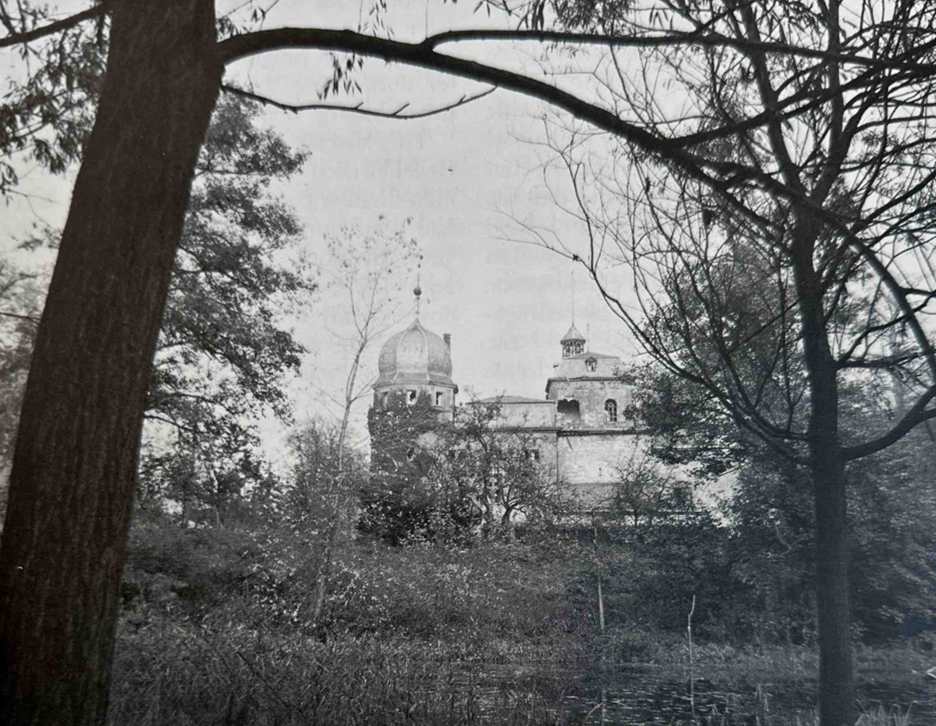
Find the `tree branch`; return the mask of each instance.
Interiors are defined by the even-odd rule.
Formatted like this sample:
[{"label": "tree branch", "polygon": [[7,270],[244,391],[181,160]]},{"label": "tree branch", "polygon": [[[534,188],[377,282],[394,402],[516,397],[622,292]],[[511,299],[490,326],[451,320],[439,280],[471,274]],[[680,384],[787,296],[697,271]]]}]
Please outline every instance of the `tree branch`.
[{"label": "tree branch", "polygon": [[[674,32],[663,35],[612,36],[598,33],[572,33],[556,31],[491,30],[481,29],[468,29],[441,32],[427,37],[420,44],[431,50],[448,43],[487,41],[519,41],[612,47],[662,48],[689,47],[731,48],[745,53],[754,52],[809,58],[880,69],[895,69],[908,70],[921,75],[936,74],[936,64],[925,64],[885,58],[871,58],[819,48],[807,48],[784,43],[730,37],[716,32]],[[919,47],[913,49],[914,55],[919,55]]]},{"label": "tree branch", "polygon": [[39,323],[39,318],[32,316],[0,311],[0,316],[9,317],[11,318],[25,320],[37,324]]},{"label": "tree branch", "polygon": [[23,44],[69,29],[87,20],[99,17],[105,13],[105,7],[103,3],[64,19],[36,29],[26,32],[8,35],[7,37],[0,39],[0,48]]},{"label": "tree branch", "polygon": [[449,111],[485,97],[497,90],[496,86],[472,96],[465,94],[457,101],[425,112],[403,113],[409,106],[409,101],[393,111],[384,112],[362,108],[363,101],[354,106],[344,106],[332,104],[306,104],[296,105],[283,103],[255,93],[226,84],[222,84],[222,90],[231,94],[283,110],[295,113],[303,111],[325,110],[347,112],[368,116],[401,120],[410,120],[426,118]]},{"label": "tree branch", "polygon": [[936,384],[921,395],[914,406],[885,434],[875,439],[856,446],[846,447],[842,449],[843,460],[847,462],[881,451],[897,442],[919,424],[936,418],[936,409],[927,409],[928,404],[936,397]]}]

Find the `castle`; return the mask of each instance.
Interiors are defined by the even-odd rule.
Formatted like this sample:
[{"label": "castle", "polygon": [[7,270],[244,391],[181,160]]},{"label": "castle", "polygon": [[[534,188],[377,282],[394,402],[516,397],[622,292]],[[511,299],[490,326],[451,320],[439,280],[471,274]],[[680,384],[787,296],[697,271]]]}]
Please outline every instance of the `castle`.
[{"label": "castle", "polygon": [[[573,324],[560,341],[561,355],[546,383],[544,400],[508,395],[468,402],[462,406],[496,406],[497,416],[491,425],[499,431],[522,435],[530,455],[556,482],[572,489],[585,501],[599,502],[620,478],[622,464],[637,453],[641,445],[641,433],[627,414],[633,402],[633,389],[620,378],[622,362],[617,356],[587,350],[586,339]],[[373,386],[373,408],[378,411],[401,394],[406,402],[413,405],[425,395],[441,419],[451,419],[458,411],[456,400],[458,389],[452,377],[451,335],[441,337],[423,327],[417,314],[413,323],[388,339],[381,350],[378,362],[379,375]],[[421,290],[415,290],[418,301]]]}]

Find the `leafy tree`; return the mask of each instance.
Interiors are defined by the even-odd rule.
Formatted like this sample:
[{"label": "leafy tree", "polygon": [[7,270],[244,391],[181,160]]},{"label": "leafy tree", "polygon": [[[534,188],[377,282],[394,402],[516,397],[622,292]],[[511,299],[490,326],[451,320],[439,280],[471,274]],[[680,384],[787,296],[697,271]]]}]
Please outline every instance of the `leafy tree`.
[{"label": "leafy tree", "polygon": [[[710,560],[716,568],[728,567],[730,574],[723,593],[710,593],[709,602],[721,602],[721,613],[732,620],[721,625],[764,641],[812,643],[816,638],[815,588],[815,517],[807,472],[741,430],[717,408],[704,390],[648,367],[641,372],[641,381],[653,380],[662,394],[656,397],[642,382],[636,416],[653,421],[650,453],[667,464],[677,463],[703,481],[732,469],[732,488],[723,508],[731,556],[724,562],[720,555]],[[933,621],[933,559],[931,509],[926,506],[934,492],[925,467],[933,448],[926,430],[912,432],[904,441],[849,468],[850,492],[849,583],[852,592],[855,630],[866,640],[878,641],[923,630]],[[843,392],[843,428],[859,432],[875,425],[876,420],[900,415],[873,387],[849,386]],[[730,599],[736,603],[732,610],[724,606]]]},{"label": "leafy tree", "polygon": [[608,509],[609,514],[617,520],[628,522],[634,528],[651,528],[657,518],[675,514],[692,507],[691,485],[678,479],[674,471],[660,466],[649,451],[637,448],[614,466],[616,474]]},{"label": "leafy tree", "polygon": [[453,492],[448,498],[460,503],[462,510],[469,501],[480,514],[483,536],[512,538],[518,517],[527,522],[553,519],[562,507],[562,496],[555,471],[549,464],[538,460],[539,443],[534,435],[507,428],[503,425],[501,404],[495,400],[491,402],[471,402],[457,410],[451,424],[439,430],[439,439],[431,444],[434,461],[426,480],[435,488]]},{"label": "leafy tree", "polygon": [[[304,350],[279,321],[283,309],[297,306],[315,289],[303,265],[284,266],[276,257],[296,246],[303,232],[293,212],[267,190],[272,181],[288,179],[302,168],[308,154],[289,149],[278,134],[258,127],[258,104],[228,96],[218,104],[197,166],[196,177],[158,341],[153,381],[148,394],[139,481],[140,502],[163,506],[168,498],[182,504],[182,522],[197,519],[196,512],[212,510],[212,521],[220,522],[225,514],[244,501],[244,488],[263,483],[268,475],[256,452],[255,421],[267,410],[288,421],[291,409],[284,388],[284,377],[298,372]],[[16,355],[10,347],[8,385],[14,398],[21,395],[29,360],[39,312],[16,318]],[[10,272],[9,296],[36,295],[34,276]],[[51,230],[23,244],[27,248],[58,247],[58,235]],[[11,405],[9,416],[14,431],[18,405]]]},{"label": "leafy tree", "polygon": [[287,180],[300,171],[307,158],[306,152],[291,150],[275,132],[258,127],[258,106],[242,99],[226,97],[216,107],[200,157],[157,346],[154,377],[147,401],[140,485],[145,501],[171,498],[184,503],[183,522],[190,506],[212,508],[220,522],[224,511],[242,498],[244,486],[263,480],[265,473],[257,458],[255,421],[267,411],[288,422],[292,413],[284,385],[286,377],[298,374],[304,349],[281,324],[282,312],[302,304],[315,288],[304,265],[279,261],[283,251],[295,250],[303,231],[293,212],[268,191],[273,180]]},{"label": "leafy tree", "polygon": [[[818,201],[766,165],[752,169],[721,152],[753,149],[748,136],[766,130],[775,142],[793,119],[826,117],[838,124],[847,110],[917,112],[920,99],[930,99],[932,28],[930,4],[904,0],[858,16],[868,27],[841,33],[837,1],[814,13],[797,3],[754,3],[695,18],[695,5],[640,9],[636,24],[613,24],[616,35],[552,33],[542,28],[552,17],[545,2],[523,3],[532,31],[447,31],[415,44],[316,27],[260,29],[216,22],[212,0],[149,2],[127,0],[93,3],[71,17],[56,20],[24,3],[2,4],[0,48],[18,47],[28,55],[40,47],[43,72],[70,55],[65,37],[102,37],[109,17],[107,69],[91,133],[87,140],[31,366],[11,476],[10,501],[0,557],[0,638],[8,645],[0,673],[0,714],[5,720],[103,722],[120,576],[131,509],[135,460],[161,317],[198,155],[220,87],[224,66],[258,53],[301,48],[347,53],[351,58],[336,62],[331,88],[355,84],[353,73],[362,56],[378,57],[467,78],[538,97],[629,143],[637,162],[651,157],[689,186],[696,182],[745,222],[774,230],[792,214],[799,293],[816,291],[816,270],[809,271],[817,241],[847,240],[823,258],[840,277],[865,265],[882,274],[862,235],[878,233],[842,221],[842,207],[828,208],[823,202],[862,199],[854,194],[830,194],[829,175],[818,174]],[[632,93],[619,94],[621,112],[571,94],[543,80],[439,51],[453,42],[507,39],[599,44],[603,47],[651,47],[664,56],[732,63],[715,74],[715,101],[678,123],[657,124]],[[821,601],[823,726],[841,726],[849,721],[851,698],[846,619],[831,625],[847,608],[842,576],[843,465],[836,427],[823,419],[812,428],[827,435],[812,448],[833,451],[822,474],[819,523],[829,586]],[[802,293],[811,397],[835,410],[835,371],[827,362],[822,312]],[[795,89],[753,116],[719,100],[725,88],[740,91],[762,84],[772,64],[792,69]],[[902,188],[874,222],[916,234],[925,228],[902,224],[902,208],[926,211],[925,184]],[[858,133],[882,134],[892,141],[891,120],[913,126],[910,118],[889,116],[888,124],[814,137],[831,141],[830,152],[815,157],[840,168]],[[741,191],[777,191],[790,205],[781,219],[737,203]],[[928,415],[929,395],[879,443],[883,446]],[[22,114],[4,117],[3,151],[11,149],[22,136]],[[884,194],[891,181],[860,160],[854,169]],[[903,137],[884,152],[926,155]],[[921,289],[910,285],[905,293],[886,282],[897,305]],[[917,343],[924,354],[933,357],[917,327]],[[915,319],[904,306],[901,315],[912,329]],[[75,572],[89,573],[79,582],[68,577]],[[267,11],[253,8],[258,23]],[[51,128],[40,115],[39,128]]]},{"label": "leafy tree", "polygon": [[337,477],[338,465],[338,432],[334,427],[317,420],[311,419],[304,422],[289,435],[289,446],[295,462],[292,466],[288,480],[278,496],[278,516],[295,528],[308,529],[317,532],[326,530],[332,518],[330,504]]},{"label": "leafy tree", "polygon": [[429,396],[421,393],[414,404],[406,401],[403,393],[392,393],[387,404],[370,412],[374,480],[362,496],[362,529],[378,533],[395,545],[409,538],[426,538],[441,543],[466,543],[477,537],[512,539],[517,521],[533,522],[553,519],[564,503],[553,471],[533,456],[538,449],[536,437],[502,427],[500,406],[495,402],[474,402],[458,408],[448,421],[432,408]]}]

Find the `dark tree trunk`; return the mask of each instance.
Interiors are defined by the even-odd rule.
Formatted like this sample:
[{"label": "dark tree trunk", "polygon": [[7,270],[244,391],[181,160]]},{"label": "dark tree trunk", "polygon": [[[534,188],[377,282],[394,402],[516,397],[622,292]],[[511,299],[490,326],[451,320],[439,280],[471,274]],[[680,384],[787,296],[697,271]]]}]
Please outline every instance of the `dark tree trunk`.
[{"label": "dark tree trunk", "polygon": [[0,722],[7,724],[101,724],[105,721],[122,568],[132,508],[136,454],[157,336],[197,156],[219,88],[221,67],[214,54],[215,34],[213,0],[111,0],[112,26],[107,73],[93,132],[86,146],[38,335],[26,390],[10,482],[9,506],[0,549]]},{"label": "dark tree trunk", "polygon": [[842,459],[837,446],[825,447],[820,441],[813,444],[812,458],[816,519],[817,602],[820,662],[819,686],[820,726],[852,726],[855,722],[853,713],[854,693],[848,581],[848,540],[846,481]]},{"label": "dark tree trunk", "polygon": [[816,516],[817,607],[820,661],[819,678],[820,726],[854,726],[854,690],[848,588],[847,498],[845,473],[839,433],[839,407],[836,366],[828,340],[820,279],[814,270],[812,260],[815,223],[807,211],[801,217],[807,221],[796,229],[800,243],[795,245],[794,266],[802,323],[804,353],[810,393],[809,452]]}]

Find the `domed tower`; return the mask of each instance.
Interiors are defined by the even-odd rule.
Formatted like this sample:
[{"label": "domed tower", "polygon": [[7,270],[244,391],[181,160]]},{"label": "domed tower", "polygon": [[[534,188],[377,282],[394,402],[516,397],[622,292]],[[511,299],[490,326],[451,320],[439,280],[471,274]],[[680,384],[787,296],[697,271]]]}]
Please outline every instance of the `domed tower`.
[{"label": "domed tower", "polygon": [[[453,410],[458,389],[452,379],[451,336],[447,334],[443,338],[428,330],[421,323],[418,316],[408,328],[395,334],[388,339],[381,350],[378,361],[378,378],[374,384],[374,408],[385,408],[394,392],[403,392],[405,402],[415,404],[421,394],[428,394],[431,405],[439,410],[449,412]],[[417,300],[417,310],[421,291],[419,287],[414,290]]]}]

